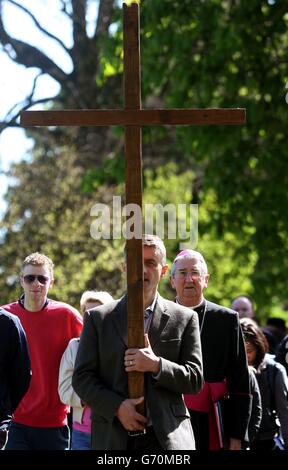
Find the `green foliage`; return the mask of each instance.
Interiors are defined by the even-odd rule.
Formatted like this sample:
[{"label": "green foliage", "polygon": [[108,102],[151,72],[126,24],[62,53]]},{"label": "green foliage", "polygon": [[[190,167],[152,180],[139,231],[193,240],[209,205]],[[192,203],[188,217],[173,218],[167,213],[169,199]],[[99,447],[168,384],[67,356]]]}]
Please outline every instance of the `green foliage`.
[{"label": "green foliage", "polygon": [[[287,163],[286,126],[287,104],[285,100],[288,70],[284,55],[287,44],[287,5],[283,2],[252,1],[248,2],[229,2],[218,0],[212,2],[170,1],[146,1],[142,7],[142,25],[144,40],[142,41],[144,94],[156,93],[163,99],[165,106],[178,107],[247,107],[247,124],[240,128],[224,127],[189,127],[177,129],[178,145],[183,150],[182,167],[196,160],[204,175],[197,195],[201,209],[211,189],[217,201],[205,228],[215,239],[211,247],[213,257],[217,258],[219,238],[224,240],[230,232],[239,240],[239,247],[230,253],[233,261],[232,278],[239,278],[239,268],[246,250],[250,270],[248,283],[234,283],[234,295],[240,292],[250,293],[258,306],[267,316],[267,305],[279,305],[279,301],[287,302],[287,215]],[[227,278],[224,283],[214,286],[221,291],[217,297],[228,303]],[[208,255],[209,249],[204,237],[200,239],[199,247]],[[228,270],[222,264],[216,268],[219,274]]]},{"label": "green foliage", "polygon": [[[184,126],[173,130],[170,126],[143,129],[144,202],[152,204],[199,204],[199,227],[198,248],[206,256],[211,276],[207,297],[229,306],[232,298],[241,293],[251,295],[263,320],[273,312],[284,311],[288,305],[287,210],[288,158],[286,141],[288,69],[286,55],[288,40],[288,6],[286,2],[257,0],[242,1],[144,0],[141,4],[142,97],[144,106],[181,108],[220,107],[246,107],[247,123],[243,126]],[[2,222],[2,239],[0,262],[3,276],[0,282],[3,301],[15,296],[18,290],[16,278],[20,261],[25,253],[40,249],[51,255],[55,261],[57,278],[54,295],[77,305],[83,288],[107,289],[114,295],[120,295],[125,286],[120,267],[122,258],[123,240],[93,240],[90,235],[90,209],[95,202],[112,203],[113,194],[123,195],[124,158],[122,129],[81,129],[49,131],[52,142],[45,133],[37,140],[31,161],[15,165],[12,173],[16,181],[7,194],[9,208]],[[89,42],[84,56],[78,55],[74,70],[69,79],[69,86],[63,85],[59,98],[64,108],[75,106],[76,94],[70,90],[77,90],[79,101],[89,107],[117,107],[123,104],[120,75],[123,67],[122,16],[120,9],[115,7],[109,33]],[[166,239],[169,265],[179,249],[179,240]],[[167,280],[161,287],[161,291],[171,299],[174,295]]]},{"label": "green foliage", "polygon": [[[116,261],[119,257],[115,249],[115,257],[106,262],[103,253],[109,253],[113,247],[108,240],[94,240],[90,235],[90,225],[92,221],[90,214],[91,208],[96,201],[93,194],[83,194],[79,189],[82,179],[83,170],[75,164],[76,155],[64,148],[60,153],[61,157],[53,155],[49,157],[43,154],[31,163],[22,162],[13,166],[12,173],[14,184],[10,189],[7,197],[10,202],[9,208],[1,225],[3,236],[1,241],[0,262],[2,269],[1,283],[2,303],[7,302],[19,295],[18,275],[22,259],[33,251],[42,251],[53,259],[55,266],[55,285],[52,292],[52,296],[72,304],[78,307],[80,296],[84,289],[107,290],[118,296],[123,290],[123,281],[121,282],[121,265]],[[106,190],[102,188],[102,197]]]},{"label": "green foliage", "polygon": [[123,183],[124,177],[124,167],[125,161],[123,155],[110,155],[103,159],[103,164],[96,169],[95,170],[91,169],[86,170],[81,183],[81,190],[85,193],[90,193],[96,190],[101,186],[106,185],[113,185]]}]

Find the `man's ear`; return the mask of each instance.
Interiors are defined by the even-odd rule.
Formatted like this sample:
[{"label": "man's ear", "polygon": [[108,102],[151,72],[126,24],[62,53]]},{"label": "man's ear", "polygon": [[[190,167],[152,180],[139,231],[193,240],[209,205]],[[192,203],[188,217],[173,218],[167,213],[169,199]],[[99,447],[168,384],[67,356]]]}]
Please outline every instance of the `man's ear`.
[{"label": "man's ear", "polygon": [[207,273],[205,276],[205,283],[204,287],[207,288],[210,277],[210,274]]},{"label": "man's ear", "polygon": [[162,266],[161,274],[161,278],[165,276],[168,270],[168,266],[167,264]]},{"label": "man's ear", "polygon": [[54,278],[52,278],[50,279],[49,288],[52,287],[53,287],[54,283]]}]

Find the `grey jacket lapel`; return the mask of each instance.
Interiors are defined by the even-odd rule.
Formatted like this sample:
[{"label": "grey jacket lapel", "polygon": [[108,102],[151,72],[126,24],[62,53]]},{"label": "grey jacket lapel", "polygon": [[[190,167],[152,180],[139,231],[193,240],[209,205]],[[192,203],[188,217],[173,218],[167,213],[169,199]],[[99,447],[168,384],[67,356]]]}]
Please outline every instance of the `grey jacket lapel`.
[{"label": "grey jacket lapel", "polygon": [[[158,295],[152,320],[149,330],[149,340],[152,347],[158,340],[161,334],[166,325],[170,315],[167,310],[167,307],[164,299],[158,294]],[[123,341],[126,347],[128,346],[127,323],[127,295],[121,298],[112,314],[113,323],[116,329]]]},{"label": "grey jacket lapel", "polygon": [[149,330],[149,340],[152,347],[158,341],[161,334],[163,330],[166,325],[170,315],[167,310],[167,307],[163,298],[158,294],[158,295],[155,307],[151,324]]},{"label": "grey jacket lapel", "polygon": [[112,317],[113,323],[116,329],[123,341],[126,347],[127,347],[128,343],[128,337],[127,332],[128,328],[127,323],[127,297],[126,295],[120,299],[113,312],[112,313]]}]

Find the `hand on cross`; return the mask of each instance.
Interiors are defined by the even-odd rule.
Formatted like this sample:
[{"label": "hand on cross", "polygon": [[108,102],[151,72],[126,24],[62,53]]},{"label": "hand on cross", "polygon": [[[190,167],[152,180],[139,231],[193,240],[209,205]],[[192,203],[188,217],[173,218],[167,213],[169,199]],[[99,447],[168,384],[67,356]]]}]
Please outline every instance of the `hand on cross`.
[{"label": "hand on cross", "polygon": [[136,348],[131,348],[126,350],[124,358],[125,371],[128,372],[136,371],[141,372],[151,372],[156,375],[160,369],[160,358],[154,354],[149,341],[148,334],[144,334],[145,344],[145,348],[138,349]]},{"label": "hand on cross", "polygon": [[116,415],[124,428],[129,431],[139,431],[145,429],[146,423],[147,425],[148,419],[136,411],[136,406],[144,402],[144,396],[134,399],[127,399],[122,402],[117,410]]}]

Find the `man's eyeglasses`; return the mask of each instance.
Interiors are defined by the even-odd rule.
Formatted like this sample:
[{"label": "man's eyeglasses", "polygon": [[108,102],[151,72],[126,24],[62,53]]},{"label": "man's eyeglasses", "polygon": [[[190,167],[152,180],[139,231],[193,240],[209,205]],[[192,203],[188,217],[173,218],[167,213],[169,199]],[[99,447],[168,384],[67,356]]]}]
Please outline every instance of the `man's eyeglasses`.
[{"label": "man's eyeglasses", "polygon": [[194,281],[198,281],[203,275],[202,273],[193,271],[192,271],[179,270],[175,272],[175,277],[182,279],[186,279],[190,276]]},{"label": "man's eyeglasses", "polygon": [[40,284],[44,285],[48,283],[49,279],[49,277],[42,275],[36,275],[30,274],[28,275],[24,275],[23,278],[25,283],[27,284],[31,284],[37,279]]}]

